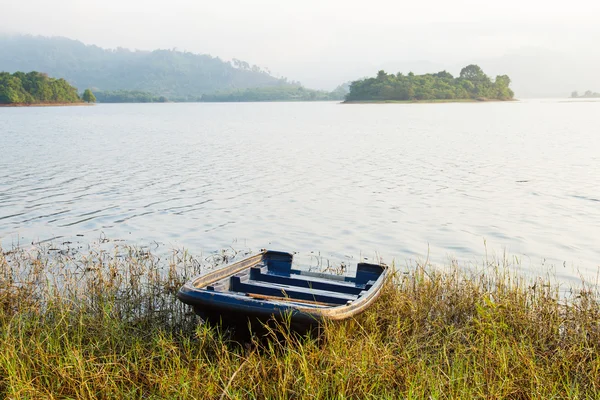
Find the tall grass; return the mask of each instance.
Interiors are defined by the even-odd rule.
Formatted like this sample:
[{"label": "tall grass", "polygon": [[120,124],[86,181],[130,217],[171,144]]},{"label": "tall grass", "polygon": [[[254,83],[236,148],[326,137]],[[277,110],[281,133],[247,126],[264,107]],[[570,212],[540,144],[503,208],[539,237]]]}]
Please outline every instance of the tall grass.
[{"label": "tall grass", "polygon": [[540,280],[529,282],[502,266],[490,265],[471,273],[455,268],[440,270],[420,265],[406,273],[396,272],[376,304],[356,319],[324,326],[320,337],[299,336],[289,331],[285,322],[268,328],[266,337],[255,336],[243,343],[236,342],[223,327],[202,325],[187,307],[175,300],[175,292],[186,279],[200,271],[201,265],[184,253],[177,253],[166,263],[143,251],[127,248],[124,253],[49,257],[46,253],[17,251],[0,254],[0,398],[23,399],[52,398],[121,398],[148,399],[171,398],[221,399],[228,398],[405,398],[410,399],[433,398],[600,398],[600,307],[598,293],[584,288],[566,299],[555,286]]}]

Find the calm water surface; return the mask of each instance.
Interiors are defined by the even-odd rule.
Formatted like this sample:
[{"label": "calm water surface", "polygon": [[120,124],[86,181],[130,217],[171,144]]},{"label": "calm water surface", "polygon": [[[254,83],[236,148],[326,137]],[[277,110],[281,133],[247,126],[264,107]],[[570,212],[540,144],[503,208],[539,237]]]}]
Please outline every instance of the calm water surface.
[{"label": "calm water surface", "polygon": [[195,254],[208,253],[230,246],[257,249],[265,247],[299,252],[319,251],[335,259],[379,255],[383,260],[404,263],[427,258],[445,264],[451,257],[468,264],[481,262],[486,253],[500,255],[504,252],[519,257],[524,268],[540,274],[550,270],[564,280],[597,276],[600,264],[600,102],[567,102],[548,100],[507,103],[342,105],[329,103],[182,104],[108,105],[66,108],[0,108],[0,241],[4,248],[36,242],[91,241],[103,236],[141,245],[157,242],[168,247],[185,247]]}]

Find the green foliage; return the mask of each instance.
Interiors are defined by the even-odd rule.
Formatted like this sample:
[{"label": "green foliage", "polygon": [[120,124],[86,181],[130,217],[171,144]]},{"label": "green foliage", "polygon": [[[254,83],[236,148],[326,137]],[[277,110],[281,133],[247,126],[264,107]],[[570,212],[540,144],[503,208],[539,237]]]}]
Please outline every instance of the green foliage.
[{"label": "green foliage", "polygon": [[96,93],[96,98],[98,102],[103,103],[143,103],[162,102],[166,102],[169,100],[164,96],[156,96],[150,93],[141,91],[130,91],[122,90],[120,91],[105,91]]},{"label": "green foliage", "polygon": [[0,104],[33,104],[72,103],[76,103],[81,101],[76,89],[63,79],[56,79],[48,77],[48,75],[34,71],[29,73],[19,72],[12,74],[5,72],[0,72]]},{"label": "green foliage", "polygon": [[0,36],[0,65],[3,69],[11,72],[21,70],[42,70],[53,76],[64,78],[77,87],[84,88],[94,88],[98,91],[112,91],[117,90],[142,91],[174,100],[189,101],[197,101],[202,94],[225,90],[284,85],[288,84],[287,80],[274,77],[257,66],[251,66],[243,61],[235,60],[233,64],[212,56],[174,50],[132,51],[121,48],[112,50],[86,45],[78,41],[58,37],[50,38],[27,36]]},{"label": "green foliage", "polygon": [[486,79],[487,77],[479,66],[472,64],[463,68],[460,73],[460,77],[471,81],[482,81]]},{"label": "green foliage", "polygon": [[421,101],[444,100],[483,99],[510,100],[515,95],[510,88],[511,79],[506,75],[497,76],[494,83],[477,65],[470,65],[462,69],[459,78],[454,78],[450,73],[443,71],[433,74],[416,75],[411,72],[406,76],[401,73],[395,74],[388,74],[384,71],[379,71],[376,78],[369,78],[353,82],[350,86],[350,91],[346,97],[346,101]]},{"label": "green foliage", "polygon": [[82,98],[84,101],[89,103],[96,102],[96,98],[95,96],[90,89],[86,89],[83,94]]},{"label": "green foliage", "polygon": [[282,85],[273,87],[254,88],[242,90],[235,90],[203,95],[200,101],[207,102],[249,102],[272,101],[321,101],[342,100],[345,93],[339,88],[332,92],[319,91],[308,89],[298,85]]}]

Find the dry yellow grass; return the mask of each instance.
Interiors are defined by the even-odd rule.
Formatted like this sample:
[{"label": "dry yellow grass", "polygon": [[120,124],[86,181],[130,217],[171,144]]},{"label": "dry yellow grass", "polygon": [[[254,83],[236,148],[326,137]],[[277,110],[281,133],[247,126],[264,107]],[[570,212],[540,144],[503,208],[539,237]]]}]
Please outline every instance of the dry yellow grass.
[{"label": "dry yellow grass", "polygon": [[224,329],[201,324],[174,296],[181,283],[199,271],[199,266],[188,256],[177,252],[169,262],[161,262],[149,254],[129,248],[124,257],[102,254],[49,257],[41,253],[14,252],[0,255],[0,398],[20,399],[59,398],[205,399],[264,398],[274,399],[303,398],[408,398],[586,399],[600,397],[600,306],[597,292],[584,289],[565,299],[555,286],[539,281],[526,281],[502,266],[490,264],[471,274],[455,268],[440,269],[417,267],[406,273],[397,272],[376,305],[355,320],[324,326],[321,338],[301,337],[289,332],[284,324],[270,328],[265,337],[254,337],[246,343],[236,343]]}]

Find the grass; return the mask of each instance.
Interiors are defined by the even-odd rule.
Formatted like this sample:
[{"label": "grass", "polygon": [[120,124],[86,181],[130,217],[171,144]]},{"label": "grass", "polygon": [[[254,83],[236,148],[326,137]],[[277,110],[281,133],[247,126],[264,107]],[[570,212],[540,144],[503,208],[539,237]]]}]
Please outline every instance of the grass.
[{"label": "grass", "polygon": [[565,298],[558,287],[540,280],[526,281],[500,262],[490,263],[471,273],[452,267],[441,269],[418,265],[406,272],[396,272],[377,304],[356,319],[324,326],[321,338],[291,334],[284,323],[268,329],[265,337],[256,336],[240,344],[222,327],[202,325],[174,296],[179,286],[205,266],[185,253],[177,252],[166,262],[144,251],[123,247],[113,253],[61,254],[50,256],[44,251],[0,253],[0,398],[21,399],[97,398],[152,399],[175,398],[211,399],[260,398],[279,399],[298,398],[385,398],[396,399],[449,398],[578,399],[600,398],[600,305],[597,292],[584,288]]}]

